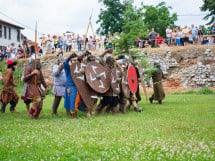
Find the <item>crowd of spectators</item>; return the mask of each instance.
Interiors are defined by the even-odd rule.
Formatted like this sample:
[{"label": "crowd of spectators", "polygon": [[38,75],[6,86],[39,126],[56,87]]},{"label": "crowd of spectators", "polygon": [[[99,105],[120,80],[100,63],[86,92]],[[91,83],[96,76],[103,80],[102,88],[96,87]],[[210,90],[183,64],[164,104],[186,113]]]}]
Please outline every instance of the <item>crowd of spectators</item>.
[{"label": "crowd of spectators", "polygon": [[165,35],[164,37],[160,36],[160,33],[158,32],[153,28],[149,31],[148,36],[144,39],[137,39],[135,43],[137,47],[142,48],[150,47],[155,48],[153,47],[173,46],[184,46],[190,44],[203,44],[201,45],[208,44],[214,44],[215,42],[215,22],[211,28],[210,35],[205,35],[203,34],[203,30],[201,25],[197,27],[192,24],[189,28],[186,24],[183,28],[181,27],[176,27],[172,28],[169,26],[168,25],[165,31]]},{"label": "crowd of spectators", "polygon": [[[23,42],[19,44],[12,43],[5,47],[0,47],[0,61],[7,59],[12,59],[28,57],[33,53],[35,53],[35,45],[37,50],[42,55],[62,52],[70,52],[71,50],[80,52],[88,50],[93,51],[103,49],[107,46],[111,45],[111,37],[105,38],[102,36],[91,36],[87,37],[86,35],[80,36],[82,35],[71,33],[64,33],[61,35],[43,35],[40,39],[39,43],[37,45],[34,41],[29,40],[25,37],[23,38]],[[197,27],[192,24],[189,28],[186,24],[183,28],[181,27],[176,27],[172,28],[168,25],[165,31],[165,36],[163,37],[153,28],[148,32],[148,36],[144,39],[138,39],[135,41],[135,45],[140,48],[154,47],[177,46],[182,46],[190,44],[215,44],[215,22],[211,28],[211,35],[204,35],[203,30],[201,25]]]}]

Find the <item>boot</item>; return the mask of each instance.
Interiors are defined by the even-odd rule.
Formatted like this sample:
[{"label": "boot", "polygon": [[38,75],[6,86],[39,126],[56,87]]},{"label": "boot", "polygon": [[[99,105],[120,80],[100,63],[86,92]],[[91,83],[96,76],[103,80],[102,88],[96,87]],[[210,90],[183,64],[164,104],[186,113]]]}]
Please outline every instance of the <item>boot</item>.
[{"label": "boot", "polygon": [[30,105],[31,104],[26,104],[27,113],[28,111],[29,113]]},{"label": "boot", "polygon": [[3,103],[2,102],[1,113],[5,113],[6,105],[7,104]]},{"label": "boot", "polygon": [[70,111],[70,112],[72,119],[77,119],[77,111]]},{"label": "boot", "polygon": [[108,113],[112,110],[111,109],[110,105],[108,105],[105,110],[106,113]]},{"label": "boot", "polygon": [[61,100],[61,96],[55,96],[54,101],[52,107],[52,115],[57,115],[57,110]]},{"label": "boot", "polygon": [[13,113],[17,112],[15,108],[16,107],[16,103],[12,102],[10,108],[10,112]]},{"label": "boot", "polygon": [[130,101],[126,108],[127,109],[129,109],[130,111],[131,105],[132,103]]},{"label": "boot", "polygon": [[117,109],[116,107],[112,107],[111,110],[113,115],[115,115],[117,112],[116,108]]},{"label": "boot", "polygon": [[34,111],[35,112],[33,108],[30,108],[29,112],[29,116],[32,118],[34,118],[33,113],[34,115]]},{"label": "boot", "polygon": [[104,107],[101,103],[96,107],[96,113],[99,114],[101,113]]},{"label": "boot", "polygon": [[70,111],[71,110],[66,108],[66,115],[70,117],[71,116]]},{"label": "boot", "polygon": [[34,119],[39,119],[39,116],[41,112],[42,108],[38,108],[36,115],[35,114]]},{"label": "boot", "polygon": [[137,112],[142,112],[142,110],[137,107],[134,107],[134,111]]},{"label": "boot", "polygon": [[149,100],[152,105],[153,102],[153,98],[151,97],[150,96]]},{"label": "boot", "polygon": [[124,114],[126,113],[126,105],[124,104],[120,104],[119,111]]}]

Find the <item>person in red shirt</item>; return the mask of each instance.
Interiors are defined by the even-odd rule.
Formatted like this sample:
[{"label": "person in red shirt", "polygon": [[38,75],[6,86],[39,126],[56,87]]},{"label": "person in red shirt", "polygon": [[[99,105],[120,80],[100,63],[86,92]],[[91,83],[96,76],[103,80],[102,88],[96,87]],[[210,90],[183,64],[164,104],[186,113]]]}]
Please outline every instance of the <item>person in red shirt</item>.
[{"label": "person in red shirt", "polygon": [[159,47],[160,47],[160,46],[163,42],[163,38],[161,37],[159,33],[157,33],[157,35],[155,39],[156,46]]}]

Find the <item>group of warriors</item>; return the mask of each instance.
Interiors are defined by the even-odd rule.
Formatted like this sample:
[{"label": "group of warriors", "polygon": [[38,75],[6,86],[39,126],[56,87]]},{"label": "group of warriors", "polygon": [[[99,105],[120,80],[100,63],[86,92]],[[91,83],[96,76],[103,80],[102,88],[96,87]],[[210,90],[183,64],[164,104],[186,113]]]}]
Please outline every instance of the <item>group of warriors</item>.
[{"label": "group of warriors", "polygon": [[[141,99],[139,84],[139,80],[141,79],[143,90],[146,93],[143,77],[143,71],[139,62],[132,56],[120,55],[115,58],[112,54],[113,50],[110,48],[103,52],[100,56],[96,56],[88,51],[81,54],[73,52],[66,58],[63,56],[63,52],[59,53],[57,57],[56,63],[53,67],[52,73],[54,78],[54,81],[52,89],[52,93],[54,97],[52,108],[52,115],[57,115],[58,108],[63,97],[64,99],[64,106],[67,115],[73,118],[77,118],[79,110],[86,112],[87,116],[93,115],[95,113],[99,114],[104,111],[116,114],[118,111],[125,114],[127,109],[133,108],[135,112],[142,112],[143,109],[138,107],[138,103]],[[29,64],[24,70],[23,78],[24,84],[23,90],[21,98],[25,103],[29,116],[33,119],[38,119],[40,115],[43,105],[44,96],[49,93],[49,87],[44,78],[41,68],[42,68],[40,58],[36,53],[29,58]],[[19,100],[19,97],[15,90],[15,85],[13,76],[13,72],[16,68],[17,62],[12,60],[7,60],[7,70],[3,78],[4,84],[1,92],[0,99],[2,103],[1,112],[5,114],[6,105],[10,102],[10,112],[16,112],[16,106]],[[162,85],[163,73],[158,63],[155,63],[156,71],[152,74],[154,93],[149,99],[152,104],[155,99],[161,104],[165,96],[164,90]]]}]

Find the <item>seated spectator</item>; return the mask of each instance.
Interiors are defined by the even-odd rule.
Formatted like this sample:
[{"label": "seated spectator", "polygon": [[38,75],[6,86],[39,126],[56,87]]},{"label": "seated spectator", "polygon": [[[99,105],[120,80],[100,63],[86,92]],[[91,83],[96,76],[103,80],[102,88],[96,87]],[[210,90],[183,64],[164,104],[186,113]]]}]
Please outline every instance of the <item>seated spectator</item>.
[{"label": "seated spectator", "polygon": [[203,37],[203,39],[201,43],[203,45],[208,44],[209,43],[209,39],[208,41],[207,37]]},{"label": "seated spectator", "polygon": [[157,36],[155,38],[155,42],[157,47],[161,47],[160,46],[163,42],[163,38],[161,37],[159,33],[157,33]]}]

